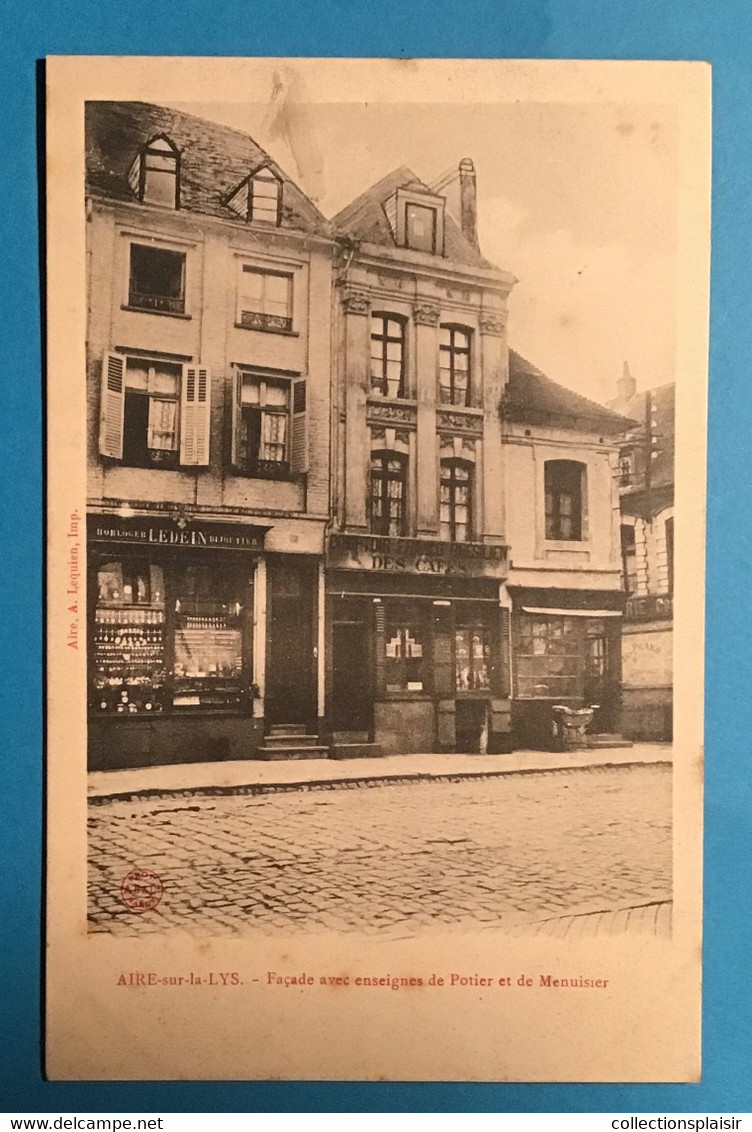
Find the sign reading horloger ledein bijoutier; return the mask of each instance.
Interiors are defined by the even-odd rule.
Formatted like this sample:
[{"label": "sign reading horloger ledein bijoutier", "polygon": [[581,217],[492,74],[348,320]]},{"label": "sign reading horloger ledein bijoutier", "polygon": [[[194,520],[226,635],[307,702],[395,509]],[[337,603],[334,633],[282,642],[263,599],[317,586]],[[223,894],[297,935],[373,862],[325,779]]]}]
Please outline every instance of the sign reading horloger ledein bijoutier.
[{"label": "sign reading horloger ledein bijoutier", "polygon": [[91,515],[88,521],[88,536],[91,541],[125,543],[142,547],[187,548],[214,550],[257,551],[262,549],[267,528],[242,524],[220,523],[188,520],[180,516],[126,517],[115,515]]},{"label": "sign reading horloger ledein bijoutier", "polygon": [[328,549],[328,566],[335,568],[365,570],[378,572],[435,575],[450,575],[460,577],[486,577],[505,578],[508,570],[507,546],[472,542],[456,543],[432,540],[365,535],[335,534],[330,537]]}]

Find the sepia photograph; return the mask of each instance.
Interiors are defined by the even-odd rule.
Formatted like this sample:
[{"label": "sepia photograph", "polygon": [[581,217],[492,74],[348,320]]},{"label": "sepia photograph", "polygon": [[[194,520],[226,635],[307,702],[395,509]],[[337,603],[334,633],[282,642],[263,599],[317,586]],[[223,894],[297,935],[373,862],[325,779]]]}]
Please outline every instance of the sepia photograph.
[{"label": "sepia photograph", "polygon": [[[232,992],[262,996],[285,1041],[275,994],[319,1019],[347,1001],[348,1021],[328,1062],[319,1049],[287,1062],[272,1053],[248,1064],[247,1073],[490,1079],[693,1079],[698,1070],[699,944],[701,621],[674,619],[674,594],[701,594],[702,500],[707,283],[707,73],[686,64],[538,64],[212,59],[213,82],[191,82],[177,61],[117,60],[54,60],[50,93],[50,287],[53,397],[51,451],[53,488],[50,778],[67,784],[51,807],[49,910],[67,961],[47,969],[51,987],[73,956],[99,956],[116,1011],[129,994],[149,995],[163,1020],[163,995],[206,989],[211,1031]],[[495,1047],[475,1061],[469,1034],[434,1057],[387,1048],[406,996],[421,997],[422,1040],[447,1009],[491,1027],[505,988],[529,1033],[514,1056]],[[614,1036],[636,981],[645,984],[659,1054],[647,1065],[637,1024],[629,1044]],[[58,1074],[114,1072],[105,1052],[62,1053],[64,991],[50,990]],[[527,1055],[553,1018],[583,1011],[582,1056]],[[684,1042],[666,1052],[655,1032],[663,984],[689,1021]],[[345,1036],[366,1023],[380,990],[396,990],[367,1063]],[[201,1077],[238,1074],[236,1055],[202,1063]],[[674,696],[674,658],[685,660],[683,731]],[[154,1076],[195,1070],[198,1053],[154,1066]],[[72,166],[64,195],[54,182],[55,154]],[[81,887],[58,926],[57,915],[73,877]],[[688,130],[683,90],[703,112]],[[67,207],[76,218],[66,259],[63,223]],[[232,964],[207,960],[214,946],[232,949]],[[52,128],[67,115],[71,136],[64,146]]]}]

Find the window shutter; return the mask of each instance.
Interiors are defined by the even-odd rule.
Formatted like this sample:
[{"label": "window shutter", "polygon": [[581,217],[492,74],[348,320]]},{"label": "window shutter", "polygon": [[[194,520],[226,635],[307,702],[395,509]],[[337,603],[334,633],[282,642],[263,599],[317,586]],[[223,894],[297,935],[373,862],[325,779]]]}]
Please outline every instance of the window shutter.
[{"label": "window shutter", "polygon": [[125,384],[125,372],[126,360],[124,356],[108,352],[103,355],[101,395],[99,450],[101,455],[116,459],[122,459],[123,449]]},{"label": "window shutter", "polygon": [[242,414],[242,390],[243,376],[242,371],[235,365],[232,371],[233,376],[231,394],[232,398],[231,417],[231,433],[230,456],[231,466],[235,468],[239,467],[240,451],[240,433]]},{"label": "window shutter", "polygon": [[181,388],[180,462],[184,466],[207,466],[209,462],[211,377],[210,371],[206,367],[186,364],[183,368],[183,378]]},{"label": "window shutter", "polygon": [[292,386],[292,435],[291,472],[296,473],[302,473],[308,471],[308,435],[306,378],[293,379]]}]

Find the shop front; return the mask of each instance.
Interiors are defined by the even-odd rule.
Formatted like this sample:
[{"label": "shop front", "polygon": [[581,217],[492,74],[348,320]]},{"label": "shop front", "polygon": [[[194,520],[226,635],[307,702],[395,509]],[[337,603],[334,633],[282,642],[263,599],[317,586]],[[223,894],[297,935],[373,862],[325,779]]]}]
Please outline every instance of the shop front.
[{"label": "shop front", "polygon": [[193,517],[156,514],[152,516],[91,515],[88,522],[88,592],[89,764],[92,770],[253,757],[263,740],[267,707],[273,716],[303,718],[315,710],[315,671],[310,651],[291,647],[291,625],[300,633],[312,621],[316,569],[304,556],[264,555],[265,528],[245,523],[212,522]]},{"label": "shop front", "polygon": [[621,701],[621,643],[623,596],[619,591],[591,591],[536,589],[509,586],[513,602],[512,621],[512,729],[515,748],[551,749],[557,745],[557,708],[594,708],[590,733],[615,733],[619,726]]},{"label": "shop front", "polygon": [[508,613],[499,604],[499,580],[506,570],[506,547],[363,535],[332,535],[329,542],[327,562],[327,722],[334,741],[372,742],[385,754],[444,751],[489,752],[509,750],[509,676]]}]

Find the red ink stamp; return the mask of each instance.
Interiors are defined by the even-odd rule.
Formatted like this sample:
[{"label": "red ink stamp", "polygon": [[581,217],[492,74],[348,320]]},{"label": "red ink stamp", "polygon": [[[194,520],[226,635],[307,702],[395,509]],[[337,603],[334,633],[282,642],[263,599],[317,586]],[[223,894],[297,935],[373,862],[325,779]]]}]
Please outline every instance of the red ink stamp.
[{"label": "red ink stamp", "polygon": [[156,908],[162,899],[164,888],[160,877],[151,870],[135,868],[131,870],[123,879],[120,890],[122,901],[131,912],[142,913]]}]

